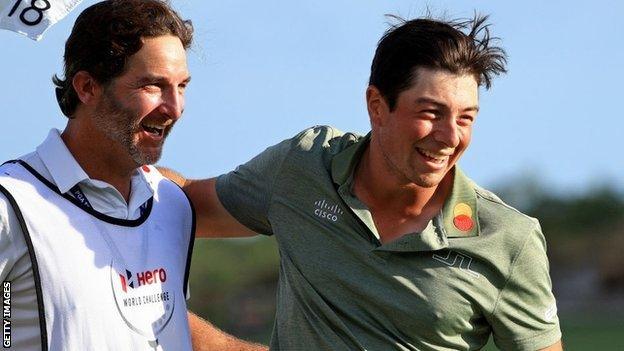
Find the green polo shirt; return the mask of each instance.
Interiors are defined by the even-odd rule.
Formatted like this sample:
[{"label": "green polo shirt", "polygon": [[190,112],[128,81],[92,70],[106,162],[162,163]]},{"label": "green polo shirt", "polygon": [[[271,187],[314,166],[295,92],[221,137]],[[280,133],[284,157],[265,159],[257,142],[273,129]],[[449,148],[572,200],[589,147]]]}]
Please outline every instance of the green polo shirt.
[{"label": "green polo shirt", "polygon": [[275,235],[281,257],[276,318],[270,350],[477,350],[484,346],[492,333],[497,346],[503,350],[537,350],[555,343],[561,336],[549,274],[544,239],[537,221],[508,206],[491,193],[477,186],[456,167],[452,192],[441,211],[421,233],[409,233],[394,241],[381,245],[368,208],[352,194],[353,173],[363,151],[368,146],[368,138],[326,127],[314,127],[271,147],[234,171],[218,177],[217,193],[222,204],[236,219],[256,232]]}]

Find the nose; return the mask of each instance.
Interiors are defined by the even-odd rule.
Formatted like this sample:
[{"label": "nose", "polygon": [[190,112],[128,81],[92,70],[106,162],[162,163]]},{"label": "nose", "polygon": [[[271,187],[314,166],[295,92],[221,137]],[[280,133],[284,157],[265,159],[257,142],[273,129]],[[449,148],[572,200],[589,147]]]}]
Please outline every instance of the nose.
[{"label": "nose", "polygon": [[163,91],[161,98],[161,103],[159,108],[160,112],[166,115],[175,121],[179,119],[183,113],[184,107],[184,93],[179,91],[176,89],[168,89]]},{"label": "nose", "polygon": [[460,141],[460,133],[459,128],[454,117],[446,117],[438,120],[436,126],[436,131],[434,135],[436,140],[442,143],[448,147],[454,148],[458,146]]}]

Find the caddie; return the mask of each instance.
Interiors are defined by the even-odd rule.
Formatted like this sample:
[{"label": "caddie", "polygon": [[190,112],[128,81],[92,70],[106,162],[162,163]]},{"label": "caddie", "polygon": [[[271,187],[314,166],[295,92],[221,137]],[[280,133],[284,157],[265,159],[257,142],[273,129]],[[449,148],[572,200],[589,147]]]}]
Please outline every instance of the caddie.
[{"label": "caddie", "polygon": [[228,350],[260,350],[265,348],[235,339],[193,316],[190,329],[186,305],[189,269],[194,236],[195,222],[192,206],[180,188],[164,177],[151,165],[160,158],[165,139],[183,112],[185,91],[190,80],[185,51],[192,45],[192,24],[180,18],[165,2],[156,0],[108,0],[93,5],[80,14],[66,43],[64,78],[55,77],[56,94],[61,110],[68,120],[64,131],[52,129],[45,141],[33,152],[0,166],[0,278],[11,286],[11,315],[5,319],[10,325],[8,347],[13,350],[191,350],[191,332],[201,325],[202,343],[195,345],[195,349]]}]

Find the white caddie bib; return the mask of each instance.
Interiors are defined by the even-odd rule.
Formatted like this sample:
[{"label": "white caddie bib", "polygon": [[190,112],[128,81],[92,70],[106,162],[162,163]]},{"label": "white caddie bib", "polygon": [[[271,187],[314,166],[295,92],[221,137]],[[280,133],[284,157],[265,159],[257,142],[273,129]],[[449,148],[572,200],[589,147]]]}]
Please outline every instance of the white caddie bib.
[{"label": "white caddie bib", "polygon": [[107,216],[85,206],[73,196],[59,193],[57,188],[22,161],[0,166],[0,186],[10,194],[16,214],[21,219],[26,241],[30,252],[38,299],[43,350],[191,350],[191,345],[185,298],[194,228],[194,217],[191,205],[181,189],[151,168],[146,168],[145,175],[155,194],[146,204],[139,219],[133,220],[122,220]]}]

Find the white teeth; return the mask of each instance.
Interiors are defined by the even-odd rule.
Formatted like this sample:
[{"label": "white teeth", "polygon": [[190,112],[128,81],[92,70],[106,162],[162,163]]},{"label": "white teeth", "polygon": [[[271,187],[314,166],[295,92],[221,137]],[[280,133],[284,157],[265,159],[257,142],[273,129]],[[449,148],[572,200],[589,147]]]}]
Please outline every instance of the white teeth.
[{"label": "white teeth", "polygon": [[165,128],[173,123],[173,120],[169,119],[164,122],[165,123],[159,124],[157,124],[143,123],[143,126],[154,129],[160,130],[164,130]]},{"label": "white teeth", "polygon": [[149,128],[153,129],[162,130],[166,127],[161,125],[156,125],[144,123],[143,126]]},{"label": "white teeth", "polygon": [[435,160],[437,162],[441,162],[445,160],[449,155],[446,154],[436,153],[426,150],[418,148],[418,151],[424,155]]}]

